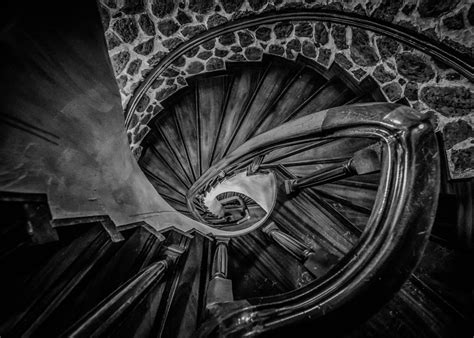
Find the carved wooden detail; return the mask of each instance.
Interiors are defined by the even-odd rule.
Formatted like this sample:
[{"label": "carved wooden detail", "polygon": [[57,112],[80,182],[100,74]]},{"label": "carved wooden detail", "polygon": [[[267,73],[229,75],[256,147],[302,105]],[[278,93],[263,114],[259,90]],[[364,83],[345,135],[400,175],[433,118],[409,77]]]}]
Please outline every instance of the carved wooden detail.
[{"label": "carved wooden detail", "polygon": [[270,223],[261,230],[270,237],[281,247],[287,252],[301,262],[312,275],[317,278],[321,277],[336,262],[336,258],[323,249],[316,252],[310,247],[301,241],[290,235],[280,230],[274,222]]},{"label": "carved wooden detail", "polygon": [[306,177],[285,181],[285,189],[288,195],[300,189],[325,184],[356,175],[360,175],[369,174],[380,170],[380,158],[376,151],[372,149],[362,149],[354,154],[352,158],[340,165],[335,166],[316,172],[313,174]]},{"label": "carved wooden detail", "polygon": [[211,279],[208,286],[207,293],[207,299],[206,303],[208,308],[212,307],[216,303],[233,301],[232,282],[231,280],[227,278],[228,274],[228,253],[227,248],[230,240],[229,238],[217,237],[216,240],[216,248],[214,254],[211,273]]}]

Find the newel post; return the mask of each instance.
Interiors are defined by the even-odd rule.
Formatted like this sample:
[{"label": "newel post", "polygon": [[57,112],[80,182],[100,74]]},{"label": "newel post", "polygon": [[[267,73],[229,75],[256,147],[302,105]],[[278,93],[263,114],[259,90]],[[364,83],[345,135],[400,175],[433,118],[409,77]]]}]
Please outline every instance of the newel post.
[{"label": "newel post", "polygon": [[228,254],[227,249],[230,238],[218,237],[216,239],[216,246],[214,254],[211,273],[211,277],[207,291],[207,296],[206,307],[209,307],[216,303],[233,301],[232,282],[228,277]]},{"label": "newel post", "polygon": [[318,278],[325,274],[329,270],[332,265],[336,263],[337,259],[336,257],[322,250],[315,251],[308,245],[288,234],[280,230],[274,222],[270,223],[261,230],[277,243],[277,244],[303,264],[305,267],[314,277]]}]

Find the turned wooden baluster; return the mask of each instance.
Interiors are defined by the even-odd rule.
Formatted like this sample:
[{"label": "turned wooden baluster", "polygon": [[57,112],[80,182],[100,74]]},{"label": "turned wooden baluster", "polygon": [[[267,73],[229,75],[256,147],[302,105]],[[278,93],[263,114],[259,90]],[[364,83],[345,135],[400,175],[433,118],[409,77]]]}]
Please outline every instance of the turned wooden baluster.
[{"label": "turned wooden baluster", "polygon": [[376,150],[369,148],[365,148],[355,153],[353,157],[346,162],[340,165],[318,171],[311,175],[302,178],[287,180],[285,182],[285,190],[287,194],[289,194],[301,189],[332,182],[355,175],[360,175],[372,173],[380,170],[380,157]]},{"label": "turned wooden baluster", "polygon": [[337,261],[337,257],[321,249],[314,250],[309,246],[290,235],[280,230],[274,222],[272,222],[261,230],[265,233],[286,251],[289,253],[302,263],[314,277],[320,277],[328,271]]},{"label": "turned wooden baluster", "polygon": [[207,308],[211,307],[212,305],[216,303],[233,301],[232,283],[231,279],[227,279],[228,267],[228,257],[227,248],[230,238],[218,237],[216,239],[216,247],[213,259],[211,274],[211,279],[208,286],[207,293]]},{"label": "turned wooden baluster", "polygon": [[257,173],[260,168],[261,164],[262,164],[265,157],[264,155],[259,155],[261,156],[257,156],[252,160],[251,164],[248,165],[246,169],[246,175],[248,176],[257,174]]},{"label": "turned wooden baluster", "polygon": [[229,239],[225,238],[226,239],[217,239],[217,246],[215,251],[214,256],[212,267],[212,274],[211,279],[220,278],[227,278],[227,269],[228,261],[227,246]]}]

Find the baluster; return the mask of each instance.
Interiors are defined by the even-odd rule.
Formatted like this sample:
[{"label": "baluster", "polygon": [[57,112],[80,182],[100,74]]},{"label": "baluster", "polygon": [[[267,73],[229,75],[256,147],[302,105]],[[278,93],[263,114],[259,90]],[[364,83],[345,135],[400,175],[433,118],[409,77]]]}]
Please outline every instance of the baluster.
[{"label": "baluster", "polygon": [[246,174],[247,176],[254,175],[257,173],[265,157],[265,155],[255,156],[251,164],[248,165],[246,169]]},{"label": "baluster", "polygon": [[371,148],[365,148],[355,153],[353,157],[346,162],[342,164],[318,171],[311,175],[302,178],[287,180],[285,182],[285,190],[288,195],[298,190],[309,187],[332,182],[355,175],[360,175],[372,173],[380,170],[380,157],[378,152]]},{"label": "baluster", "polygon": [[280,230],[274,222],[272,222],[261,230],[265,233],[286,251],[300,261],[311,274],[317,278],[325,274],[330,268],[330,267],[336,263],[337,258],[321,249],[315,250],[292,236]]},{"label": "baluster", "polygon": [[206,307],[209,309],[212,305],[216,303],[233,301],[232,280],[227,279],[228,270],[228,255],[227,248],[230,238],[216,237],[216,248],[214,254],[211,273],[211,279],[208,285]]},{"label": "baluster", "polygon": [[214,256],[212,267],[212,275],[211,279],[220,278],[227,278],[227,268],[228,260],[227,247],[228,239],[218,239],[216,250]]},{"label": "baluster", "polygon": [[111,217],[107,217],[107,218],[101,221],[100,222],[102,226],[107,233],[110,237],[111,241],[115,243],[118,242],[125,240],[125,239],[121,233],[117,228],[116,226],[110,218]]}]

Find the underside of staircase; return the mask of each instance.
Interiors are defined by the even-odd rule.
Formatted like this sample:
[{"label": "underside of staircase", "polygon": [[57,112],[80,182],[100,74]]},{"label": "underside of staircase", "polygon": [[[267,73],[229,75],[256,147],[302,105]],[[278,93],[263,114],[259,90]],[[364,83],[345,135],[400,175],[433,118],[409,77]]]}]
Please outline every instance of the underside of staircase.
[{"label": "underside of staircase", "polygon": [[[48,216],[41,213],[48,207],[42,202],[15,201],[2,202],[2,243],[1,262],[4,279],[1,296],[3,300],[1,333],[7,337],[25,336],[51,336],[68,335],[85,322],[88,330],[78,331],[79,336],[99,335],[127,337],[134,336],[191,336],[209,316],[206,298],[210,280],[215,244],[211,238],[197,234],[191,236],[171,230],[158,237],[142,226],[121,232],[123,241],[113,242],[100,221],[56,228],[58,240],[41,244],[35,242],[27,231],[32,222],[48,221]],[[342,333],[343,337],[434,337],[467,336],[470,328],[472,282],[465,271],[472,260],[472,254],[460,248],[455,231],[457,213],[439,209],[431,237],[419,266],[392,299],[362,324]],[[259,229],[246,235],[232,239],[228,245],[228,279],[232,280],[234,299],[256,304],[290,295],[291,291],[305,286],[319,277]],[[352,204],[342,208],[344,200],[334,193],[322,194],[315,188],[302,195],[284,202],[284,207],[271,218],[282,230],[311,245],[324,260],[318,268],[327,269],[343,255],[360,233],[356,229],[363,226],[367,217],[366,207]],[[350,219],[354,229],[345,228],[348,235],[343,243],[332,241],[329,235],[308,239],[307,235],[316,231],[310,228],[306,217],[323,217],[341,227]],[[455,208],[465,196],[466,187],[440,195],[442,203]],[[167,259],[169,263],[163,274],[148,275],[145,280],[142,273]],[[118,292],[129,288],[130,295],[118,302],[111,297]],[[122,308],[112,308],[102,317],[99,310],[111,303]],[[366,182],[366,201],[370,201],[371,184]],[[279,170],[279,179],[284,179],[290,175],[288,171]],[[292,332],[305,332],[306,326],[297,326]],[[325,216],[321,205],[333,211]],[[132,282],[143,283],[137,287]],[[276,331],[285,336],[286,331]],[[368,204],[359,198],[360,204]]]}]

